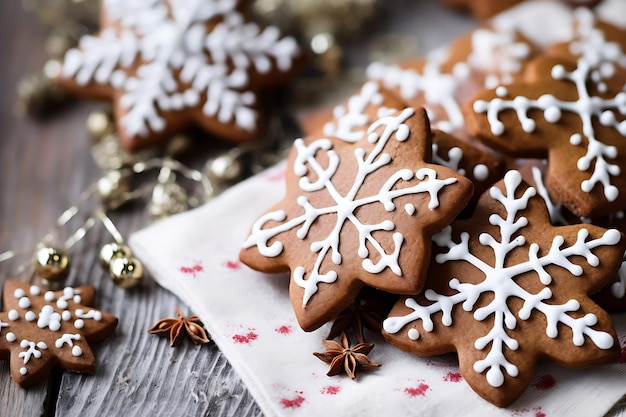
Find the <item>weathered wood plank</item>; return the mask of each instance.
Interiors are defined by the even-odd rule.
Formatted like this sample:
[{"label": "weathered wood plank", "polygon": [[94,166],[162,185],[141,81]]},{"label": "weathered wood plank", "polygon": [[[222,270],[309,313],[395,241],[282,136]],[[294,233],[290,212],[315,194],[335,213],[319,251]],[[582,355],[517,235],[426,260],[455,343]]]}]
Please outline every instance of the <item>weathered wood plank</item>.
[{"label": "weathered wood plank", "polygon": [[[0,252],[12,248],[18,248],[32,241],[33,235],[47,220],[40,215],[41,205],[32,204],[37,201],[43,202],[43,195],[36,199],[32,198],[39,192],[34,189],[38,174],[33,175],[31,171],[37,164],[36,160],[27,161],[27,154],[31,158],[36,157],[39,152],[35,153],[38,127],[30,125],[29,121],[15,116],[14,107],[16,100],[16,81],[31,68],[35,68],[43,62],[43,55],[39,46],[43,40],[44,34],[31,17],[22,12],[18,1],[0,2],[0,185]],[[4,360],[0,365],[0,398],[2,399],[1,416],[37,416],[45,414],[48,385],[44,384],[27,390],[20,389],[10,377],[8,363]],[[7,265],[0,265],[0,283],[12,275]],[[31,224],[35,230],[27,231]]]},{"label": "weathered wood plank", "polygon": [[[184,415],[254,416],[260,414],[258,408],[217,348],[212,345],[199,347],[187,342],[177,349],[170,348],[167,340],[148,334],[146,330],[160,318],[175,315],[174,306],[183,304],[148,278],[141,288],[128,292],[115,287],[97,263],[97,253],[102,244],[112,240],[101,228],[92,232],[71,251],[74,265],[72,273],[66,282],[69,286],[90,283],[98,288],[96,307],[119,316],[120,323],[114,337],[94,347],[98,366],[96,375],[87,376],[58,371],[53,373],[46,383],[27,390],[20,389],[10,378],[6,362],[0,362],[0,415],[13,416],[57,415],[62,416],[82,415],[87,410],[98,411],[99,415]],[[3,96],[0,100],[0,225],[0,251],[32,245],[48,231],[62,211],[75,202],[81,191],[98,178],[99,173],[91,159],[88,140],[84,125],[87,114],[99,105],[81,103],[43,123],[14,113],[16,83],[24,74],[37,71],[44,61],[43,46],[45,32],[32,17],[22,11],[19,1],[0,2],[0,90]],[[138,207],[118,216],[116,221],[124,235],[147,224],[145,212]],[[0,281],[11,277],[16,263],[0,264]]]}]

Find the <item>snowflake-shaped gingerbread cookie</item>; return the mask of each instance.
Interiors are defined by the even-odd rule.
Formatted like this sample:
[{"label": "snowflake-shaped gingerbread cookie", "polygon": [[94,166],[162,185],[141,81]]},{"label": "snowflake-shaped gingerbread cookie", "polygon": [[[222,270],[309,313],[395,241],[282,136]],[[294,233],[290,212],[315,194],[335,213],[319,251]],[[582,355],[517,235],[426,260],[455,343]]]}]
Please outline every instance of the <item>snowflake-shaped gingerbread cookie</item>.
[{"label": "snowflake-shaped gingerbread cookie", "polygon": [[390,292],[412,294],[421,289],[430,251],[430,236],[449,224],[467,203],[472,193],[472,184],[466,178],[447,168],[425,163],[424,156],[429,154],[431,134],[425,113],[408,108],[400,111],[388,110],[371,124],[361,139],[353,143],[334,138],[296,140],[288,162],[286,197],[254,223],[240,255],[242,261],[253,268],[265,272],[291,272],[290,295],[297,319],[303,329],[312,330],[334,318],[352,302],[364,284]]},{"label": "snowflake-shaped gingerbread cookie", "polygon": [[58,84],[80,95],[113,100],[120,141],[125,148],[133,150],[155,145],[192,122],[224,139],[235,141],[249,140],[257,137],[261,127],[257,91],[287,81],[300,61],[298,48],[293,38],[281,36],[277,27],[260,28],[257,24],[246,21],[236,0],[102,0],[101,31],[94,36],[86,36],[81,39],[78,47],[67,51]]},{"label": "snowflake-shaped gingerbread cookie", "polygon": [[454,351],[458,353],[461,372],[468,383],[482,397],[499,406],[507,406],[520,396],[532,379],[537,359],[543,356],[566,366],[581,367],[611,362],[619,355],[619,348],[609,315],[588,297],[610,281],[620,266],[626,242],[619,231],[590,225],[552,227],[545,205],[534,188],[525,185],[518,171],[509,171],[502,180],[482,196],[471,219],[456,221],[433,238],[439,248],[429,269],[429,277],[423,295],[403,298],[396,304],[383,324],[385,338],[398,347],[421,356],[427,356]]},{"label": "snowflake-shaped gingerbread cookie", "polygon": [[71,372],[90,373],[95,372],[95,357],[88,343],[99,342],[113,332],[117,324],[117,318],[109,314],[87,307],[92,303],[95,293],[92,286],[68,287],[60,291],[46,291],[38,286],[26,284],[16,280],[7,280],[4,285],[4,312],[0,312],[0,358],[10,360],[11,376],[18,385],[26,387],[39,383],[46,378],[53,366],[59,366]]}]

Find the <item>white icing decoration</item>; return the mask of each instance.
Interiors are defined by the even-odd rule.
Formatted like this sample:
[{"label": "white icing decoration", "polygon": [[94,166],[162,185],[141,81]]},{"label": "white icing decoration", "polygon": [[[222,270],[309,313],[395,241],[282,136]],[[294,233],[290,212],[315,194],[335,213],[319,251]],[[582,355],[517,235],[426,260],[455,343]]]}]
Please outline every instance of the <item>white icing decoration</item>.
[{"label": "white icing decoration", "polygon": [[412,340],[418,340],[420,336],[419,331],[413,328],[412,328],[408,330],[408,337]]},{"label": "white icing decoration", "polygon": [[71,320],[72,316],[71,317],[71,312],[68,310],[64,310],[61,315],[63,321],[67,321]]},{"label": "white icing decoration", "polygon": [[81,346],[74,346],[71,351],[73,356],[81,356],[82,354],[83,353],[81,348],[79,347]]},{"label": "white icing decoration", "polygon": [[35,296],[37,296],[41,294],[41,290],[39,286],[33,285],[29,288],[29,291],[30,295]]},{"label": "white icing decoration", "polygon": [[506,87],[502,86],[498,86],[495,90],[496,95],[499,97],[505,97],[509,95],[508,90]]},{"label": "white icing decoration", "polygon": [[[394,249],[389,254],[373,236],[373,232],[392,231],[396,227],[390,219],[377,224],[364,224],[354,213],[360,207],[368,204],[381,203],[386,211],[393,211],[396,207],[393,200],[401,196],[428,193],[430,198],[428,207],[432,210],[439,206],[438,193],[443,187],[456,182],[456,178],[438,179],[436,171],[424,167],[415,172],[409,169],[400,169],[390,176],[377,194],[356,198],[367,176],[392,162],[390,155],[383,152],[386,145],[392,137],[401,142],[407,140],[410,134],[408,126],[403,123],[415,113],[412,109],[406,109],[396,116],[389,116],[379,119],[369,127],[367,140],[375,145],[368,155],[363,147],[354,146],[354,155],[358,166],[351,189],[342,196],[331,181],[340,163],[339,156],[332,150],[333,144],[329,139],[319,139],[307,145],[300,139],[293,143],[297,152],[292,171],[300,177],[299,186],[303,194],[296,199],[304,211],[302,215],[288,219],[286,213],[281,210],[266,213],[253,224],[251,233],[243,245],[247,248],[255,246],[263,256],[276,257],[283,251],[283,244],[278,239],[268,246],[268,241],[285,232],[300,226],[296,234],[299,239],[305,239],[311,227],[320,216],[333,213],[336,218],[335,226],[326,237],[311,244],[310,250],[318,255],[312,270],[307,271],[301,266],[294,268],[291,275],[294,283],[304,289],[303,306],[317,291],[319,283],[333,283],[337,278],[337,273],[330,268],[325,274],[319,271],[323,262],[328,256],[336,266],[342,263],[339,238],[342,229],[346,223],[353,225],[358,233],[358,256],[363,260],[361,264],[364,270],[370,273],[379,273],[388,267],[395,275],[402,276],[402,271],[398,263],[399,253],[405,237],[399,232],[393,232]],[[336,204],[320,208],[313,207],[306,194],[325,190]],[[316,158],[318,152],[325,152],[328,159],[328,166],[324,168]],[[371,260],[367,244],[375,251],[379,260],[376,264]],[[262,228],[270,221],[285,222],[269,228]],[[314,174],[314,182],[307,175],[310,170]]]},{"label": "white icing decoration", "polygon": [[53,291],[47,291],[44,295],[44,300],[50,302],[54,300],[55,299],[55,295]]},{"label": "white icing decoration", "polygon": [[474,178],[478,181],[484,181],[488,178],[489,174],[489,170],[487,166],[484,164],[478,164],[474,167],[473,172],[473,174]]},{"label": "white icing decoration", "polygon": [[5,336],[7,342],[12,343],[16,341],[17,339],[16,335],[12,332],[7,332]]},{"label": "white icing decoration", "polygon": [[[56,304],[57,308],[62,309],[68,309],[68,300],[72,300],[73,302],[80,303],[80,299],[78,290],[71,287],[65,287],[63,290],[63,294],[57,299]],[[77,295],[79,298],[77,298],[78,302],[74,300]]]},{"label": "white icing decoration", "polygon": [[26,364],[30,361],[31,358],[39,359],[42,355],[41,350],[47,350],[47,345],[43,342],[39,342],[35,343],[25,339],[21,341],[20,346],[22,349],[26,349],[26,351],[18,353],[18,357],[23,358],[23,363]]},{"label": "white icing decoration", "polygon": [[534,44],[538,46],[542,49],[554,43],[569,41],[572,37],[572,9],[562,2],[544,1],[532,1],[520,3],[515,7],[500,13],[493,18],[490,22],[498,31],[517,31],[530,40]]},{"label": "white icing decoration", "polygon": [[26,295],[23,289],[19,288],[17,288],[14,292],[14,298],[19,299],[20,299]]},{"label": "white icing decoration", "polygon": [[74,323],[74,327],[77,329],[82,329],[84,326],[84,321],[81,319],[76,319]]},{"label": "white icing decoration", "polygon": [[472,49],[467,61],[472,68],[487,73],[485,84],[485,88],[493,88],[500,84],[507,84],[512,82],[512,75],[520,72],[522,68],[522,61],[529,57],[531,50],[527,43],[515,40],[515,31],[494,31],[484,28],[480,28],[472,32],[471,38]]},{"label": "white icing decoration", "polygon": [[8,311],[8,318],[10,321],[14,321],[18,320],[19,316],[18,310],[12,309]]},{"label": "white icing decoration", "polygon": [[626,294],[626,251],[624,257],[624,261],[621,266],[618,273],[619,280],[611,285],[611,293],[615,298],[620,299],[624,298]]},{"label": "white icing decoration", "polygon": [[622,0],[604,0],[594,8],[594,11],[601,20],[611,24],[621,29],[626,29],[626,3]]},{"label": "white icing decoration", "polygon": [[[55,343],[55,347],[59,349],[63,347],[66,343],[69,347],[74,347],[74,341],[77,341],[81,339],[81,338],[80,334],[63,334],[60,338],[56,339]],[[80,356],[78,355],[73,355],[76,356]]]},{"label": "white icing decoration", "polygon": [[[561,100],[550,94],[545,94],[537,99],[530,99],[521,95],[509,100],[497,98],[490,101],[478,100],[473,103],[473,110],[478,113],[486,113],[493,134],[498,136],[504,134],[505,126],[499,119],[500,113],[507,110],[514,110],[523,130],[529,134],[536,129],[535,121],[528,116],[529,110],[534,109],[543,110],[545,120],[551,124],[560,121],[562,111],[573,113],[580,118],[582,125],[582,133],[587,140],[586,154],[577,161],[577,168],[583,172],[591,171],[591,176],[581,183],[582,192],[589,193],[597,183],[604,188],[604,195],[608,201],[615,201],[619,194],[619,190],[611,181],[611,176],[618,176],[621,170],[619,166],[608,162],[608,159],[615,159],[618,155],[618,148],[606,144],[596,137],[593,119],[597,117],[603,126],[612,127],[622,136],[626,136],[626,121],[618,122],[615,116],[616,111],[626,116],[626,92],[619,92],[611,98],[591,96],[588,90],[587,82],[593,69],[590,62],[583,56],[578,61],[577,68],[572,72],[568,72],[560,65],[554,65],[551,75],[554,79],[568,81],[575,85],[579,98],[574,101]],[[570,139],[571,146],[578,146],[582,144],[580,135],[576,133]]]},{"label": "white icing decoration", "polygon": [[[461,162],[464,156],[462,149],[458,147],[453,147],[448,150],[447,159],[439,153],[440,150],[438,144],[432,143],[432,155],[433,163],[447,167],[457,172],[462,175],[466,175],[466,170],[460,167]],[[483,181],[488,178],[489,172],[488,167],[483,164],[478,164],[473,167],[472,173],[476,181]]]},{"label": "white icing decoration", "polygon": [[595,27],[595,18],[592,12],[585,8],[578,8],[574,13],[576,24],[576,31],[574,39],[570,43],[570,52],[574,55],[580,57],[589,63],[591,68],[589,76],[594,81],[601,92],[606,92],[607,87],[603,80],[611,77],[616,73],[615,64],[626,67],[626,55],[623,53],[619,44],[615,42],[608,42],[605,38],[603,32]]},{"label": "white icing decoration", "polygon": [[404,208],[405,208],[406,213],[411,216],[415,214],[416,210],[416,208],[413,204],[409,203],[407,203]]},{"label": "white icing decoration", "polygon": [[[432,128],[441,130],[450,133],[465,126],[464,118],[456,97],[457,90],[469,74],[464,63],[456,64],[452,74],[441,72],[441,65],[436,58],[425,63],[422,74],[410,69],[405,70],[397,66],[389,66],[376,62],[369,65],[367,69],[367,75],[369,79],[381,81],[386,88],[398,88],[403,99],[410,100],[422,94],[426,102],[425,107],[427,109]],[[445,113],[447,118],[439,120],[434,116],[434,110],[431,106],[441,106]]]},{"label": "white icing decoration", "polygon": [[53,307],[49,305],[44,305],[41,310],[37,323],[38,328],[44,328],[48,327],[52,331],[58,331],[61,327],[61,314],[55,312]]},{"label": "white icing decoration", "polygon": [[324,127],[324,135],[337,138],[347,142],[354,143],[362,139],[365,134],[365,130],[355,131],[356,128],[364,128],[371,124],[371,119],[364,113],[369,105],[380,106],[383,102],[383,97],[380,93],[378,84],[374,82],[366,82],[358,94],[350,97],[346,106],[340,105],[335,107],[333,111],[334,120],[327,123]]},{"label": "white icing decoration", "polygon": [[535,184],[534,188],[535,188],[539,196],[543,199],[549,214],[552,225],[568,225],[570,224],[563,214],[563,206],[561,202],[553,202],[544,183],[543,174],[542,170],[537,167],[532,167],[531,170],[532,176]]},{"label": "white icing decoration", "polygon": [[85,312],[85,310],[81,309],[76,309],[74,313],[75,317],[82,319],[92,319],[96,321],[101,321],[102,319],[102,314],[100,311],[94,310],[90,310]]},{"label": "white icing decoration", "polygon": [[26,309],[30,307],[31,305],[30,299],[27,297],[23,296],[19,299],[18,304],[19,308],[24,309]]},{"label": "white icing decoration", "polygon": [[33,311],[27,311],[24,316],[25,320],[29,322],[36,320],[37,316]]},{"label": "white icing decoration", "polygon": [[[255,23],[247,22],[237,10],[236,0],[136,0],[130,1],[104,0],[103,8],[116,29],[104,28],[97,37],[85,36],[80,40],[79,49],[70,49],[66,54],[61,76],[73,79],[82,86],[91,82],[110,85],[122,92],[120,104],[128,113],[120,120],[128,135],[144,137],[151,131],[159,132],[165,129],[166,122],[160,111],[177,110],[200,106],[205,115],[217,118],[220,123],[235,123],[239,128],[249,131],[256,129],[258,115],[252,106],[256,101],[255,94],[249,90],[249,71],[253,70],[259,74],[267,74],[275,67],[281,71],[289,70],[298,51],[295,40],[290,37],[280,38],[279,30],[273,26],[262,28]],[[123,71],[133,67],[137,62],[141,63],[135,72],[128,74]],[[215,22],[209,33],[208,21]]]},{"label": "white icing decoration", "polygon": [[26,375],[27,373],[27,368],[23,367],[21,367],[19,371],[21,375]]},{"label": "white icing decoration", "polygon": [[[600,349],[610,349],[615,342],[611,334],[591,328],[598,322],[595,315],[587,314],[579,318],[572,317],[567,313],[580,311],[580,302],[572,299],[561,305],[545,303],[553,296],[549,286],[553,280],[545,267],[560,267],[579,279],[584,279],[582,267],[572,262],[569,258],[578,256],[592,266],[597,266],[600,260],[591,252],[597,247],[616,244],[622,238],[618,230],[607,230],[602,237],[586,241],[590,233],[584,228],[579,230],[576,242],[565,248],[562,236],[554,236],[549,251],[542,250],[537,243],[532,242],[528,247],[528,260],[515,264],[507,265],[507,257],[513,250],[526,244],[526,239],[520,232],[526,227],[533,227],[521,213],[536,194],[535,189],[529,186],[520,197],[515,197],[522,180],[519,171],[509,171],[504,178],[505,194],[497,187],[491,187],[489,196],[504,207],[507,214],[505,219],[494,213],[489,218],[489,222],[499,228],[501,241],[486,233],[478,235],[478,244],[493,250],[493,266],[470,252],[470,235],[466,232],[460,233],[460,243],[452,240],[452,228],[448,227],[432,238],[438,246],[449,248],[448,252],[437,255],[435,261],[440,264],[452,261],[466,262],[486,275],[482,282],[474,284],[461,282],[462,278],[450,278],[449,287],[457,292],[451,295],[442,295],[428,288],[423,295],[433,304],[422,306],[413,298],[406,299],[405,306],[414,311],[402,317],[390,317],[384,321],[383,328],[389,333],[396,333],[409,323],[421,319],[424,332],[431,332],[434,328],[433,315],[441,314],[441,324],[450,327],[453,323],[452,309],[460,305],[467,312],[473,312],[473,316],[478,322],[493,317],[493,326],[489,333],[475,340],[474,347],[480,351],[488,349],[487,355],[474,363],[473,370],[478,373],[486,371],[486,379],[491,386],[498,387],[504,383],[504,372],[513,377],[518,376],[518,368],[506,358],[507,349],[517,350],[520,343],[506,332],[515,328],[519,320],[527,321],[535,311],[544,315],[546,322],[546,335],[551,338],[557,338],[561,326],[570,327],[572,334],[572,343],[576,346],[582,346],[586,341],[585,336]],[[531,272],[536,273],[539,280],[545,287],[536,294],[530,293],[515,281],[515,277],[526,275]],[[507,300],[514,297],[525,301],[515,316]],[[494,294],[490,302],[482,307],[474,309],[477,302],[483,293]]]}]

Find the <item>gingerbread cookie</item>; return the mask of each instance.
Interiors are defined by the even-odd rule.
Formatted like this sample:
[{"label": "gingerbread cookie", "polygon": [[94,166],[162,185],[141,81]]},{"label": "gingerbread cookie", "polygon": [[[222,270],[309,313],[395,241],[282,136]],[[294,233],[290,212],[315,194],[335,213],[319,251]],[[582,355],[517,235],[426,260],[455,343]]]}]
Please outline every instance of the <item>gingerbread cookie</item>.
[{"label": "gingerbread cookie", "polygon": [[16,280],[6,280],[4,287],[4,304],[5,312],[0,313],[0,358],[10,360],[11,377],[19,386],[26,387],[36,384],[44,380],[55,365],[72,372],[85,373],[95,373],[95,358],[89,344],[101,341],[113,332],[117,324],[117,318],[109,314],[88,307],[93,301],[95,290],[92,286],[67,287],[63,290],[54,292],[44,290],[38,286],[26,284]]},{"label": "gingerbread cookie", "polygon": [[607,284],[620,266],[626,241],[620,232],[589,225],[552,227],[544,204],[535,189],[526,185],[518,171],[508,171],[504,179],[482,196],[471,219],[456,221],[432,239],[440,249],[435,250],[424,294],[416,297],[404,297],[396,304],[383,324],[385,338],[396,346],[420,356],[430,356],[454,351],[458,353],[461,373],[470,386],[482,397],[498,406],[507,406],[520,396],[532,379],[537,359],[546,357],[565,366],[582,367],[611,362],[619,356],[620,349],[609,316],[587,296]]},{"label": "gingerbread cookie", "polygon": [[104,0],[102,4],[101,29],[97,35],[81,38],[78,48],[69,50],[66,54],[58,84],[77,95],[113,101],[120,142],[127,150],[136,150],[160,143],[182,128],[193,123],[223,139],[237,142],[258,138],[261,122],[257,91],[288,81],[301,60],[296,43],[290,36],[282,38],[276,27],[261,28],[254,23],[247,22],[234,1],[198,0],[179,2],[168,0],[144,0],[132,1]]},{"label": "gingerbread cookie", "polygon": [[546,57],[537,58],[528,68],[530,81],[518,82],[481,93],[465,107],[468,132],[481,138],[483,142],[515,157],[547,157],[549,161],[547,183],[550,189],[566,207],[578,216],[593,217],[608,214],[626,207],[626,193],[620,191],[626,188],[626,177],[623,173],[626,166],[626,93],[608,89],[608,84],[604,83],[601,68],[614,62],[620,57],[600,51],[583,55],[575,62]]},{"label": "gingerbread cookie", "polygon": [[430,252],[430,236],[449,224],[463,208],[472,195],[472,184],[468,179],[444,167],[425,163],[424,156],[430,154],[431,134],[425,112],[408,108],[401,111],[388,110],[371,124],[361,139],[353,143],[334,138],[296,140],[288,162],[286,197],[255,222],[240,254],[240,259],[249,266],[260,271],[274,273],[291,271],[290,296],[300,326],[307,331],[313,330],[334,318],[351,303],[364,285],[394,293],[415,294],[421,290]]}]

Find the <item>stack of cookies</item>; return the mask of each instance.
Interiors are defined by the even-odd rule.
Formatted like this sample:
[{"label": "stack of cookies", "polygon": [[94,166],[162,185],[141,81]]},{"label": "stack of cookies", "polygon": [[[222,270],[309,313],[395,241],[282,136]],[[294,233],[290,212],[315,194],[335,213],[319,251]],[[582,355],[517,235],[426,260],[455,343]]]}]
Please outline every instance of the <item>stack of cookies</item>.
[{"label": "stack of cookies", "polygon": [[585,367],[615,362],[621,350],[607,310],[625,310],[626,266],[622,267],[626,245],[626,101],[626,30],[602,21],[589,8],[572,11],[572,24],[556,42],[543,43],[501,17],[425,58],[395,65],[371,64],[367,72],[369,80],[345,104],[335,107],[331,120],[295,143],[287,165],[285,197],[254,223],[239,257],[250,267],[265,272],[291,272],[290,297],[300,326],[308,331],[318,328],[351,306],[364,286],[397,295],[397,301],[382,324],[385,340],[420,357],[456,352],[464,379],[483,398],[503,408],[517,399],[532,379],[538,358],[547,358],[566,366]]}]

